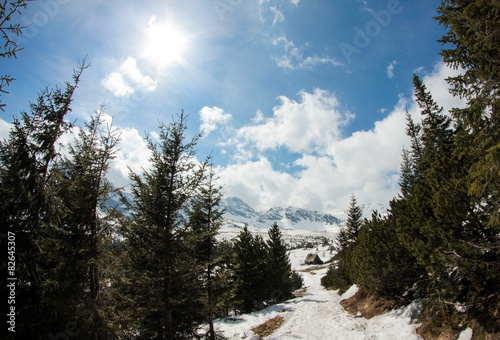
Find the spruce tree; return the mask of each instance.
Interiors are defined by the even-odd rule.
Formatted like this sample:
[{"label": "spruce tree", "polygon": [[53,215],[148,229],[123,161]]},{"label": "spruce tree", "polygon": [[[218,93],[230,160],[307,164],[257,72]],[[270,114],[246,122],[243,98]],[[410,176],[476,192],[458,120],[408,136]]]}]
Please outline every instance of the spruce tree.
[{"label": "spruce tree", "polygon": [[56,142],[70,127],[64,118],[71,110],[72,99],[83,71],[87,67],[84,60],[73,74],[73,83],[66,83],[64,91],[58,88],[41,93],[36,102],[30,104],[30,113],[22,112],[21,119],[14,118],[8,140],[0,142],[0,219],[3,229],[15,233],[16,239],[17,310],[17,337],[28,338],[35,334],[49,334],[59,326],[50,302],[46,300],[45,280],[43,276],[45,272],[44,263],[47,259],[47,250],[42,245],[53,225],[61,218],[62,210],[61,201],[57,199],[48,183],[53,180],[50,169],[60,157],[56,148]]},{"label": "spruce tree", "polygon": [[414,122],[409,112],[406,112],[406,127],[405,131],[411,142],[410,148],[408,151],[408,170],[411,170],[411,184],[413,184],[417,179],[419,175],[418,171],[423,157],[422,128],[422,125]]},{"label": "spruce tree", "polygon": [[256,293],[255,296],[255,307],[262,308],[266,302],[272,299],[269,283],[269,271],[267,259],[268,259],[268,246],[266,242],[261,235],[257,234],[254,238],[253,243],[253,250],[255,267],[255,271],[254,288]]},{"label": "spruce tree", "polygon": [[[416,297],[407,293],[412,291],[414,283],[418,281],[423,271],[417,264],[415,259],[405,247],[399,242],[395,220],[392,215],[383,218],[375,210],[370,220],[366,220],[359,232],[357,242],[347,254],[344,260],[348,277],[365,290],[398,299],[405,293],[410,300]],[[392,213],[398,214],[397,207],[391,202]]]},{"label": "spruce tree", "polygon": [[[500,8],[498,1],[464,0],[443,0],[438,9],[437,20],[448,32],[438,41],[444,46],[441,53],[444,62],[451,68],[464,70],[458,75],[447,79],[451,87],[451,93],[466,100],[467,104],[465,108],[455,108],[452,112],[457,125],[456,141],[457,145],[456,151],[457,157],[465,160],[464,169],[466,173],[465,181],[472,203],[467,212],[466,219],[462,223],[467,231],[464,246],[468,250],[454,253],[454,257],[458,260],[466,263],[470,269],[472,281],[482,293],[471,292],[470,300],[476,299],[498,304],[500,287],[500,263],[498,259],[500,239],[500,95],[500,22],[498,15]],[[489,317],[498,316],[498,308],[496,312],[490,311]]]},{"label": "spruce tree", "polygon": [[421,136],[423,148],[421,156],[421,160],[432,162],[434,159],[436,154],[453,142],[451,138],[453,133],[451,127],[451,119],[443,114],[443,108],[438,105],[433,99],[432,96],[420,78],[414,74],[413,79],[416,101],[421,109],[421,114],[423,118],[422,123],[422,136]]},{"label": "spruce tree", "polygon": [[485,273],[480,261],[472,264],[482,256],[473,243],[488,232],[479,224],[480,219],[474,207],[476,203],[467,193],[467,171],[471,161],[466,157],[460,156],[460,149],[457,138],[463,128],[458,124],[452,128],[450,118],[444,114],[419,78],[415,76],[414,81],[416,97],[423,114],[421,139],[423,145],[421,162],[417,166],[417,178],[412,188],[412,195],[405,200],[394,205],[393,210],[397,222],[400,241],[415,258],[419,265],[427,271],[427,289],[444,300],[470,300],[472,295],[470,287],[477,284]]},{"label": "spruce tree", "polygon": [[358,206],[356,198],[353,193],[350,202],[350,206],[347,212],[346,229],[348,239],[350,243],[356,242],[358,235],[360,229],[363,222],[362,217],[362,209]]},{"label": "spruce tree", "polygon": [[421,139],[421,135],[422,127],[420,124],[414,122],[409,112],[406,112],[406,122],[407,120],[406,129],[406,134],[410,137],[411,143],[411,148],[410,146],[411,154],[411,160],[413,165],[415,166],[419,164],[422,158],[422,151],[423,147]]},{"label": "spruce tree", "polygon": [[358,235],[359,230],[362,224],[362,213],[361,209],[357,204],[356,197],[352,193],[350,202],[350,206],[347,212],[347,218],[345,224],[336,236],[335,241],[337,245],[338,249],[338,256],[342,257],[350,246],[355,243]]},{"label": "spruce tree", "polygon": [[218,306],[217,315],[220,317],[228,317],[230,310],[234,310],[236,307],[236,290],[237,292],[236,276],[237,260],[233,242],[228,240],[219,241],[216,251],[216,255],[219,259],[218,266],[217,264],[214,286],[216,289],[215,295],[216,294],[218,298]]},{"label": "spruce tree", "polygon": [[400,187],[402,197],[406,197],[410,196],[412,192],[415,179],[415,175],[410,153],[407,149],[403,148],[402,156],[403,160],[400,169],[400,179],[398,183]]},{"label": "spruce tree", "polygon": [[497,16],[500,9],[499,1],[482,1],[448,0],[442,2],[438,9],[439,14],[436,18],[440,24],[446,28],[448,32],[438,41],[446,47],[440,52],[444,62],[449,66],[455,69],[463,69],[463,73],[447,79],[452,87],[451,92],[467,101],[467,107],[460,109],[453,109],[454,116],[464,128],[462,133],[458,136],[463,155],[471,159],[472,163],[469,169],[468,182],[469,193],[481,202],[476,208],[483,211],[489,227],[499,230],[500,226],[500,150],[500,75],[500,21]]},{"label": "spruce tree", "polygon": [[291,275],[292,273],[291,266],[287,252],[286,246],[283,240],[281,232],[277,223],[274,223],[268,232],[267,250],[268,254],[267,261],[268,281],[267,283],[271,292],[270,299],[276,302],[282,301],[288,299],[291,295],[292,290],[291,283]]},{"label": "spruce tree", "polygon": [[[98,339],[106,337],[113,332],[110,326],[113,315],[106,310],[106,306],[112,303],[109,296],[114,285],[111,263],[113,255],[110,250],[113,233],[113,212],[107,211],[105,204],[112,193],[112,187],[106,177],[111,161],[114,157],[119,139],[116,131],[110,126],[105,126],[103,119],[104,112],[102,107],[80,131],[69,151],[70,157],[56,164],[53,169],[52,193],[62,202],[63,212],[59,220],[52,225],[42,243],[50,257],[46,264],[47,278],[46,290],[53,294],[46,297],[54,307],[58,315],[68,315],[68,319],[60,324],[63,329],[66,322],[77,322],[82,335],[89,339]],[[80,317],[78,310],[86,312],[84,317]]]},{"label": "spruce tree", "polygon": [[235,275],[236,293],[235,297],[236,305],[242,313],[247,313],[251,312],[269,298],[269,292],[267,283],[266,264],[266,245],[262,238],[258,235],[254,238],[246,226],[238,236],[234,243],[234,247],[236,259]]},{"label": "spruce tree", "polygon": [[176,298],[188,292],[184,288],[183,269],[180,265],[184,247],[181,230],[183,217],[181,213],[186,208],[189,201],[195,194],[203,178],[203,167],[195,161],[195,149],[199,135],[194,136],[191,140],[186,141],[186,117],[183,112],[169,125],[159,124],[159,140],[158,144],[148,138],[148,147],[151,153],[151,170],[144,170],[142,175],[131,172],[133,202],[131,208],[132,221],[126,232],[127,240],[134,270],[133,282],[137,286],[136,291],[137,297],[140,338],[174,339],[192,333],[195,324],[182,318],[182,301]]},{"label": "spruce tree", "polygon": [[201,302],[203,320],[209,324],[208,339],[215,340],[216,336],[213,321],[221,306],[220,291],[230,288],[220,280],[227,275],[224,262],[222,263],[223,255],[218,251],[219,243],[216,237],[222,221],[224,211],[220,206],[222,197],[221,188],[217,183],[217,178],[212,164],[207,160],[208,165],[205,180],[201,183],[196,195],[190,205],[188,213],[188,226],[185,232],[186,246],[190,255],[189,262],[185,264],[192,268],[194,287],[189,291],[192,295],[199,291],[197,299]]},{"label": "spruce tree", "polygon": [[347,212],[347,218],[344,226],[339,231],[335,238],[338,251],[334,258],[337,260],[337,263],[332,263],[330,266],[326,276],[322,280],[322,284],[326,287],[332,287],[330,288],[345,290],[354,282],[352,277],[349,275],[350,269],[347,260],[348,255],[356,245],[357,240],[362,223],[362,211],[357,202],[356,197],[352,193],[350,201],[350,206]]}]

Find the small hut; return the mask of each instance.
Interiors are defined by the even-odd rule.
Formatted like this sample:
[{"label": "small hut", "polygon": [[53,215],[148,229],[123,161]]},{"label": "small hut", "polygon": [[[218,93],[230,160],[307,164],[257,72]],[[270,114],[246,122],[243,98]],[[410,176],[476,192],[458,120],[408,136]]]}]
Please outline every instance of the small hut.
[{"label": "small hut", "polygon": [[312,253],[308,254],[305,260],[305,264],[312,265],[323,264],[323,262],[320,258],[318,254],[315,254]]}]

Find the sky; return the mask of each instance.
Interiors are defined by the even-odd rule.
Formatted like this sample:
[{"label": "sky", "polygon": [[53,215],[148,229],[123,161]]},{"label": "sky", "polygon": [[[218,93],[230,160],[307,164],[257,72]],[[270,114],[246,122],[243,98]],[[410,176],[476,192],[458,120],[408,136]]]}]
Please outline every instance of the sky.
[{"label": "sky", "polygon": [[458,73],[442,63],[439,53],[442,47],[437,41],[446,31],[433,19],[440,1],[394,0],[385,1],[363,0],[334,1],[320,0],[165,0],[161,1],[75,0],[41,0],[28,2],[28,6],[15,20],[29,26],[17,41],[22,50],[15,59],[3,59],[0,64],[0,74],[10,74],[16,79],[0,98],[7,107],[0,114],[0,138],[6,138],[14,116],[29,109],[29,104],[47,87],[64,86],[83,57],[92,65],[83,74],[68,119],[81,125],[103,105],[106,117],[121,134],[120,149],[108,175],[116,185],[128,187],[128,167],[138,172],[149,167],[149,158],[144,136],[156,138],[159,122],[168,123],[183,110],[188,116],[187,138],[204,133],[196,148],[199,161],[211,154],[226,196],[238,196],[258,211],[277,206],[293,206],[332,213],[346,211],[352,193],[360,203],[388,203],[399,191],[398,182],[402,148],[410,144],[404,130],[406,110],[418,121],[421,115],[413,100],[412,77],[414,73],[421,77],[439,104],[447,110],[463,103],[449,95],[445,78]]}]

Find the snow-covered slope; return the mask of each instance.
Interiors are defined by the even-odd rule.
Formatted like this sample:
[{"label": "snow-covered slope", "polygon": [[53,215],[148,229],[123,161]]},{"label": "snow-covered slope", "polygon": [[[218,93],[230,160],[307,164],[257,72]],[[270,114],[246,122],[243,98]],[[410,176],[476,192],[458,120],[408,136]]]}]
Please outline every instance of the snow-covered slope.
[{"label": "snow-covered slope", "polygon": [[[217,331],[221,331],[227,339],[245,339],[252,340],[260,338],[252,332],[253,328],[279,315],[284,318],[284,324],[266,339],[319,339],[330,340],[334,339],[345,340],[392,339],[396,340],[403,339],[408,340],[421,338],[416,332],[415,320],[419,313],[419,303],[415,302],[406,307],[369,319],[354,316],[345,311],[340,304],[341,300],[348,296],[339,296],[336,292],[325,290],[320,283],[321,277],[325,275],[327,268],[301,273],[307,290],[303,296],[264,309],[258,312],[236,316],[237,317],[216,320],[215,327]],[[290,253],[291,264],[295,269],[300,271],[314,266],[304,266],[303,262],[309,250],[296,249]],[[327,249],[319,249],[320,252]]]},{"label": "snow-covered slope", "polygon": [[275,221],[282,229],[289,230],[304,230],[326,232],[324,231],[336,232],[342,220],[332,215],[295,207],[289,207],[285,208],[279,207],[274,207],[266,211],[258,212],[240,199],[236,197],[224,198],[221,205],[225,208],[225,219],[228,224],[232,223],[239,224],[241,223],[265,229],[269,229]]}]

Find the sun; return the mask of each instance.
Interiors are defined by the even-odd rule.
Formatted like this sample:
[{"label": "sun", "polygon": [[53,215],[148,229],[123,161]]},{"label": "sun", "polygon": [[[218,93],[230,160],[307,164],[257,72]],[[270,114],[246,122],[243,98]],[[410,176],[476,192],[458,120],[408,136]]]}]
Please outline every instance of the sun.
[{"label": "sun", "polygon": [[153,16],[149,22],[149,26],[146,32],[146,39],[143,54],[145,58],[158,68],[163,68],[175,62],[181,63],[188,44],[188,38],[183,32],[170,23],[156,23],[156,16]]}]

